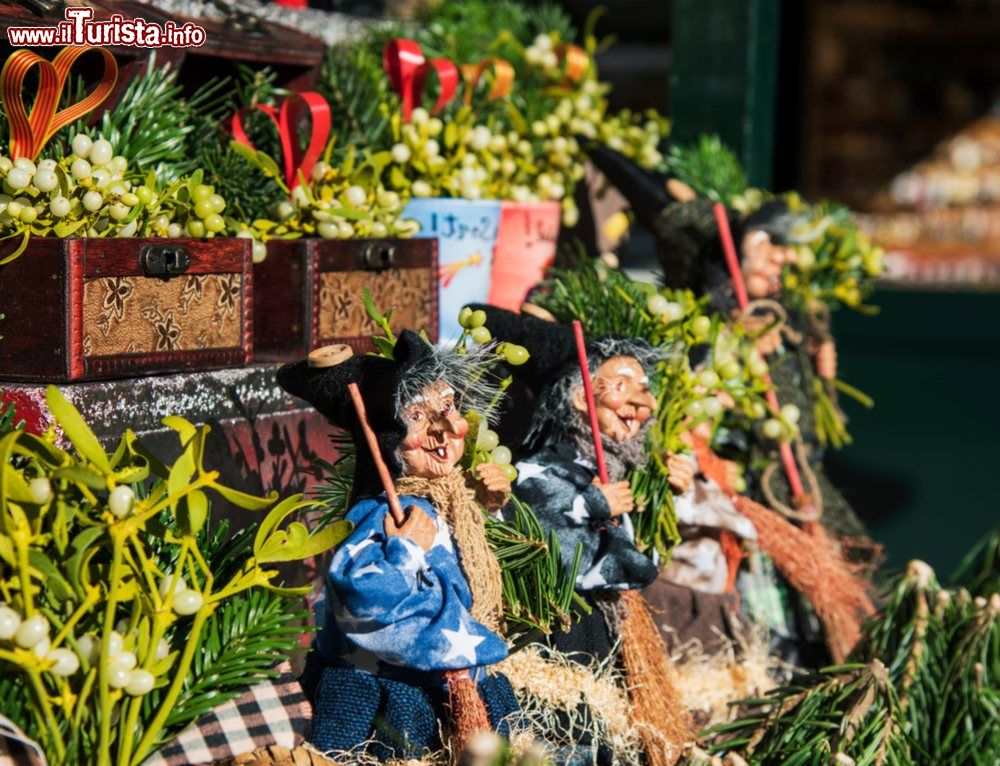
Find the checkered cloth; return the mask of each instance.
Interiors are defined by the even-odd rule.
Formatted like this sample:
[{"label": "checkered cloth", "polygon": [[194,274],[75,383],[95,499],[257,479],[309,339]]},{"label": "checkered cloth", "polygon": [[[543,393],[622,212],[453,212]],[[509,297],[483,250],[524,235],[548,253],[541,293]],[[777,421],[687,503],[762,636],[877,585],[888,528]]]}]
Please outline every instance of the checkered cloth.
[{"label": "checkered cloth", "polygon": [[0,766],[47,766],[47,761],[40,747],[26,735],[6,717],[0,715]]},{"label": "checkered cloth", "polygon": [[144,762],[142,766],[181,766],[211,763],[241,755],[272,745],[293,749],[303,741],[309,730],[311,722],[311,708],[288,662],[277,667],[281,675],[271,681],[251,687],[242,695],[216,708],[185,729],[173,740]]}]

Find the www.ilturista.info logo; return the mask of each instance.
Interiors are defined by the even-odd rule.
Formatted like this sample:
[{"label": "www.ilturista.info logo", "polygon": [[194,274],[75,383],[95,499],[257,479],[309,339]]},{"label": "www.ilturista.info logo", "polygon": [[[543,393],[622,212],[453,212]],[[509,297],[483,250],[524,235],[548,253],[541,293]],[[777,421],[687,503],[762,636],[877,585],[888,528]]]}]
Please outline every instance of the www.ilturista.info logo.
[{"label": "www.ilturista.info logo", "polygon": [[168,47],[199,47],[205,43],[206,33],[203,27],[189,22],[179,25],[169,20],[162,25],[139,18],[126,19],[121,14],[115,14],[105,21],[92,21],[94,10],[88,7],[66,7],[65,20],[51,27],[8,27],[8,37],[10,44],[16,47],[77,46],[100,46],[113,45],[149,48]]}]

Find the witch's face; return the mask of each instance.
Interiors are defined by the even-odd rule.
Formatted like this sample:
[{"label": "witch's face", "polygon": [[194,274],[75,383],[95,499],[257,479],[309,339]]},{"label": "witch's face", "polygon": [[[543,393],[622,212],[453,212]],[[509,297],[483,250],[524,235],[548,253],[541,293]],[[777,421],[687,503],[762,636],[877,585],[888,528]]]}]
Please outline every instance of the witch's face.
[{"label": "witch's face", "polygon": [[775,296],[781,290],[781,274],[784,264],[795,262],[795,250],[775,244],[767,232],[757,229],[749,232],[742,240],[743,273],[748,295],[752,300]]},{"label": "witch's face", "polygon": [[[616,356],[602,363],[593,378],[593,386],[598,423],[602,435],[615,441],[622,442],[635,438],[656,409],[657,403],[648,386],[648,378],[641,364],[632,356]],[[584,418],[588,417],[586,398],[582,387],[574,392],[573,406]]]},{"label": "witch's face", "polygon": [[469,429],[468,423],[457,409],[454,390],[442,380],[427,386],[405,409],[402,416],[408,430],[399,452],[405,475],[426,478],[435,478],[449,474],[464,453],[464,439]]}]

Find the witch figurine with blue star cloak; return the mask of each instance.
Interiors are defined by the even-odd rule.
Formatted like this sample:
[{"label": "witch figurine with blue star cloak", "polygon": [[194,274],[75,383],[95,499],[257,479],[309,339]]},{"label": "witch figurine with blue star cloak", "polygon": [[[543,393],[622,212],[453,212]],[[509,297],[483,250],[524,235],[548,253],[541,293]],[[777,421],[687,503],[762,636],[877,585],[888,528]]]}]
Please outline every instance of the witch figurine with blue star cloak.
[{"label": "witch figurine with blue star cloak", "polygon": [[[501,568],[487,541],[483,508],[498,509],[508,498],[511,485],[504,466],[484,462],[471,480],[459,466],[470,426],[463,411],[486,412],[498,389],[486,371],[496,355],[484,346],[458,354],[435,348],[417,333],[405,329],[396,342],[390,356],[353,356],[346,347],[328,347],[278,371],[278,381],[285,390],[308,401],[334,424],[350,432],[357,448],[357,464],[347,518],[355,530],[334,553],[325,582],[325,598],[317,606],[318,637],[307,661],[304,685],[314,704],[313,744],[324,751],[366,753],[381,760],[422,757],[441,747],[440,733],[455,714],[453,698],[449,709],[445,678],[468,669],[488,715],[490,727],[503,734],[518,705],[506,677],[489,669],[509,654],[503,635]],[[376,470],[381,459],[394,483],[403,513],[400,523],[390,511],[390,500]],[[378,455],[366,443],[364,427],[348,390],[355,383],[363,401]]]}]

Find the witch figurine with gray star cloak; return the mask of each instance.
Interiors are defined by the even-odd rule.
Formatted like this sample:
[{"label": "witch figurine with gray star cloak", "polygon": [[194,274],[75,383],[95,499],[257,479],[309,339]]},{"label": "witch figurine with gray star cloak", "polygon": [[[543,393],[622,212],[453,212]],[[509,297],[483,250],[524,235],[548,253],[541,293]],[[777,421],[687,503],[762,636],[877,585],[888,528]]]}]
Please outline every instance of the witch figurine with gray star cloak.
[{"label": "witch figurine with gray star cloak", "polygon": [[[483,672],[506,657],[509,649],[502,636],[501,569],[486,539],[481,499],[496,509],[506,501],[511,486],[500,465],[481,464],[471,487],[459,465],[469,427],[462,408],[485,410],[498,391],[484,371],[493,359],[485,347],[457,355],[436,349],[416,333],[403,330],[390,357],[352,356],[346,346],[312,353],[309,360],[282,367],[278,376],[282,388],[306,400],[332,422],[350,433],[357,447],[357,464],[347,518],[355,529],[334,554],[326,577],[325,598],[317,606],[318,637],[308,659],[303,683],[314,704],[313,744],[324,751],[367,753],[381,760],[422,757],[440,747],[440,721],[448,721],[444,677],[468,668],[487,710],[491,728],[506,734],[506,720],[518,707],[509,684],[503,674]],[[348,387],[357,384],[380,455],[398,491],[404,519],[395,519],[377,470],[380,457],[371,453]]]},{"label": "witch figurine with gray star cloak", "polygon": [[[529,361],[516,369],[514,376],[538,394],[529,429],[517,463],[517,496],[530,505],[542,523],[557,534],[564,557],[573,556],[578,545],[583,546],[576,586],[583,593],[642,589],[657,577],[657,564],[636,548],[630,514],[644,510],[636,507],[625,473],[629,467],[645,461],[647,430],[657,403],[649,388],[649,374],[661,354],[642,340],[608,337],[588,343],[588,364],[594,372],[594,391],[609,483],[600,482],[592,430],[571,328],[489,306],[473,306],[486,312],[490,327],[529,349]],[[604,650],[589,649],[602,659],[609,651],[613,638]]]},{"label": "witch figurine with gray star cloak", "polygon": [[[500,336],[526,347],[531,357],[512,374],[536,395],[530,425],[517,465],[516,495],[530,505],[542,524],[557,535],[564,557],[581,548],[582,552],[575,588],[594,609],[566,633],[550,637],[550,646],[573,659],[590,658],[622,665],[630,698],[630,715],[642,740],[647,761],[654,766],[674,764],[690,734],[659,633],[639,591],[657,579],[658,563],[637,548],[630,514],[645,510],[637,505],[625,473],[648,460],[647,435],[658,403],[649,386],[662,352],[640,339],[612,336],[590,340],[583,346],[587,371],[585,379],[573,330],[567,326],[491,306],[470,306],[485,312],[489,326]],[[592,400],[586,390],[592,376]]]}]

